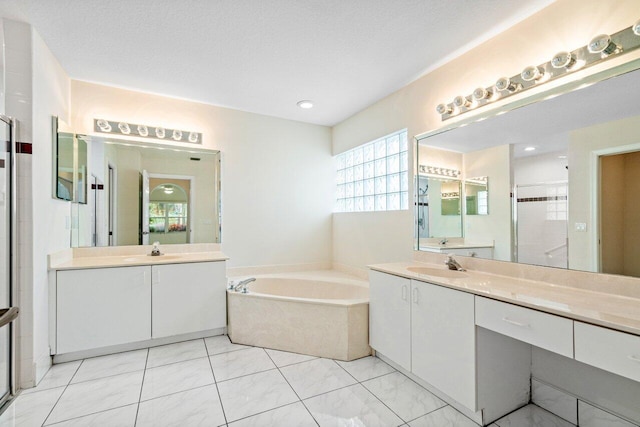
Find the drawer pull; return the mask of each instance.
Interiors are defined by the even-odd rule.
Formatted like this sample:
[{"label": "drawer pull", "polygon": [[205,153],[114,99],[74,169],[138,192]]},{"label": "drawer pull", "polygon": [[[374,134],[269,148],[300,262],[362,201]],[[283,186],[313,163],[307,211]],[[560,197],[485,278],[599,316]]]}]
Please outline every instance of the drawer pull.
[{"label": "drawer pull", "polygon": [[524,323],[518,322],[508,318],[509,317],[503,317],[502,319],[503,321],[516,326],[523,327],[528,327],[531,325]]},{"label": "drawer pull", "polygon": [[640,356],[633,355],[629,355],[628,358],[629,359],[635,362],[636,362],[640,363]]},{"label": "drawer pull", "polygon": [[404,285],[402,287],[402,300],[407,301],[407,287],[408,286]]}]

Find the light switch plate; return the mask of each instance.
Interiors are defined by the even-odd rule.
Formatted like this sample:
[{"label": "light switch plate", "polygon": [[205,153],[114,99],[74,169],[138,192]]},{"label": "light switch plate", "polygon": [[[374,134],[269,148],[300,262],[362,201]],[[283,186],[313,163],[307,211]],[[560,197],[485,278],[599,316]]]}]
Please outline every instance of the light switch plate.
[{"label": "light switch plate", "polygon": [[575,223],[575,231],[580,232],[586,232],[587,230],[587,224],[585,223]]}]

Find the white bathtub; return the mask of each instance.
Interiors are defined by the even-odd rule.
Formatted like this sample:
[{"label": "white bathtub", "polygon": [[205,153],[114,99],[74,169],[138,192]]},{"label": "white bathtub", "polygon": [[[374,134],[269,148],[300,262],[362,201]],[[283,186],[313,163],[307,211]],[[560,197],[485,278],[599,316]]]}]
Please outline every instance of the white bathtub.
[{"label": "white bathtub", "polygon": [[259,277],[248,286],[249,294],[244,294],[231,291],[227,292],[229,322],[228,331],[231,340],[236,343],[342,360],[352,360],[369,355],[371,351],[368,345],[368,314],[369,290],[364,281],[335,277],[294,277],[284,275],[278,276]]}]

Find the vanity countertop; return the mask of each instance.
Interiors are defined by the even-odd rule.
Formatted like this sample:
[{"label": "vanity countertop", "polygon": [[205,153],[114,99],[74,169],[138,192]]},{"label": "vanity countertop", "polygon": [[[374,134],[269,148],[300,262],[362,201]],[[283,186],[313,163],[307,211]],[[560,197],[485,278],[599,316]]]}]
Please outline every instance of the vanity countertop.
[{"label": "vanity countertop", "polygon": [[152,265],[190,263],[223,261],[229,259],[226,255],[219,251],[206,251],[204,252],[180,253],[168,253],[158,256],[152,256],[145,254],[112,255],[100,256],[88,256],[74,257],[58,262],[50,262],[49,270],[63,270],[82,269],[97,268],[120,267]]},{"label": "vanity countertop", "polygon": [[446,243],[445,245],[435,244],[425,244],[420,246],[420,249],[432,249],[442,251],[444,252],[448,249],[462,249],[485,248],[493,248],[494,246],[493,244],[479,243]]},{"label": "vanity countertop", "polygon": [[435,284],[518,305],[633,334],[640,335],[640,298],[620,295],[608,292],[601,292],[574,287],[477,271],[467,271],[454,278],[433,276],[409,271],[409,267],[422,267],[448,271],[441,265],[418,262],[414,262],[378,264],[369,266],[372,270]]}]

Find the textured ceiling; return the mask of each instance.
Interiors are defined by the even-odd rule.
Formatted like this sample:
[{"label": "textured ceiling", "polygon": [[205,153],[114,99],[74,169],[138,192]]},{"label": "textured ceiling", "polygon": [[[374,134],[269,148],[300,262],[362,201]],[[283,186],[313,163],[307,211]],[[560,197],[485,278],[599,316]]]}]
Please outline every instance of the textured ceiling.
[{"label": "textured ceiling", "polygon": [[[11,12],[14,17],[23,17],[35,27],[71,78],[176,97],[284,118],[325,125],[338,123],[417,78],[427,70],[477,45],[554,1],[552,0],[155,0],[0,0],[21,10]],[[295,102],[310,98],[316,104],[312,110],[300,110]]]}]

